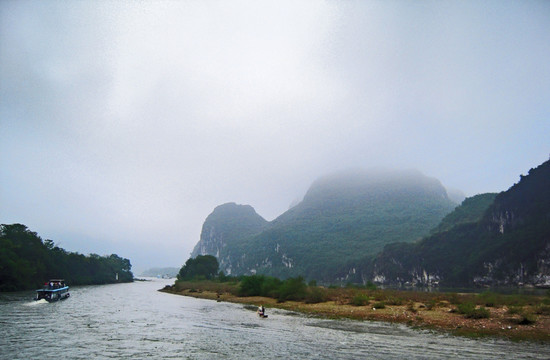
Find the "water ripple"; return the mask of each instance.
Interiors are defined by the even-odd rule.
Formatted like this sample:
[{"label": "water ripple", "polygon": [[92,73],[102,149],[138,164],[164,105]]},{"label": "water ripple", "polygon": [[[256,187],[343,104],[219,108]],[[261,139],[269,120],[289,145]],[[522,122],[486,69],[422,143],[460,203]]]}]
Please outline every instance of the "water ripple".
[{"label": "water ripple", "polygon": [[156,292],[167,283],[157,281],[115,285],[78,287],[71,289],[72,297],[59,303],[45,304],[31,301],[33,292],[13,293],[0,297],[0,359],[27,359],[41,357],[46,353],[61,353],[63,358],[80,359],[148,359],[153,358],[176,359],[331,359],[440,359],[445,358],[468,359],[515,359],[520,358],[545,359],[550,352],[550,346],[536,343],[515,343],[502,340],[473,340],[424,331],[415,330],[399,324],[345,320],[316,319],[281,310],[269,309],[269,319],[260,319],[251,311],[252,307],[177,296]]}]

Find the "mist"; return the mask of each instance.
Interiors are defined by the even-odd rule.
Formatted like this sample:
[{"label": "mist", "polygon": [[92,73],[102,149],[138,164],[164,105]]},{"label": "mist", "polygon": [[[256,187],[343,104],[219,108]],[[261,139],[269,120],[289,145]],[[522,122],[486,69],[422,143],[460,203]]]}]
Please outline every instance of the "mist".
[{"label": "mist", "polygon": [[21,223],[69,251],[119,255],[131,260],[136,273],[149,267],[182,266],[199,239],[202,223],[216,205],[228,202],[252,205],[261,216],[271,221],[304,196],[311,183],[323,175],[350,168],[415,169],[469,195],[507,190],[525,172],[548,159],[550,126],[550,4],[544,1],[510,2],[306,1],[159,2],[31,1],[1,1],[0,7],[0,224]]}]

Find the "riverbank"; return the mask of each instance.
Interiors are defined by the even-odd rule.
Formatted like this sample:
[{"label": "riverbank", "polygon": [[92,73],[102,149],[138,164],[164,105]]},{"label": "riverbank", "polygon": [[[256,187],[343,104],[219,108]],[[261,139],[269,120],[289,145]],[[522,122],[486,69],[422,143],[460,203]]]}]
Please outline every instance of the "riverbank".
[{"label": "riverbank", "polygon": [[[400,292],[384,290],[369,291],[345,290],[337,291],[325,301],[310,303],[303,301],[289,301],[279,302],[275,299],[267,297],[253,296],[244,297],[235,295],[229,288],[220,287],[215,289],[209,286],[182,286],[168,286],[161,290],[168,293],[199,298],[258,306],[262,304],[267,308],[277,308],[322,317],[382,321],[406,324],[410,326],[448,332],[456,335],[472,337],[499,337],[508,339],[550,342],[550,315],[545,307],[541,313],[539,305],[528,304],[519,306],[495,304],[491,306],[474,306],[474,314],[466,312],[460,304],[467,304],[474,294],[452,294],[428,296],[424,293],[410,292]],[[367,299],[362,303],[356,301],[357,297]]]}]

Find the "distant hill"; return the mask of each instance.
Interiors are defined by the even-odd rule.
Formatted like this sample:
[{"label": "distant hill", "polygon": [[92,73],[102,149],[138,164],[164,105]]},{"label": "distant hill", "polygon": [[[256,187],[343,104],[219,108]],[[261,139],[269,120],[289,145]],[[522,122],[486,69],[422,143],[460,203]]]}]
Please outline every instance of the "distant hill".
[{"label": "distant hill", "polygon": [[438,180],[424,176],[418,171],[395,171],[375,169],[367,171],[351,171],[329,175],[314,182],[302,201],[271,222],[267,222],[249,206],[230,204],[218,206],[204,223],[200,239],[191,256],[210,254],[217,257],[224,272],[234,275],[260,273],[281,277],[300,276],[332,283],[354,269],[350,267],[362,259],[371,259],[389,243],[398,241],[412,242],[428,234],[456,204],[449,200],[445,189]]},{"label": "distant hill", "polygon": [[139,276],[150,277],[164,277],[175,278],[177,275],[180,269],[175,267],[166,267],[162,268],[152,268],[142,272]]},{"label": "distant hill", "polygon": [[494,201],[498,193],[484,193],[486,194],[481,194],[465,199],[460,206],[456,207],[453,211],[444,217],[439,225],[431,231],[435,233],[449,230],[455,226],[462,224],[476,222],[480,220],[484,214]]},{"label": "distant hill", "polygon": [[406,283],[427,285],[434,284],[457,285],[512,285],[529,284],[537,286],[550,286],[550,162],[548,161],[535,168],[530,170],[527,176],[521,176],[520,181],[508,190],[497,195],[486,194],[465,200],[462,205],[446,217],[438,227],[439,231],[415,244],[389,244],[376,258],[370,269],[364,268],[365,276],[386,284],[401,284]]},{"label": "distant hill", "polygon": [[[215,208],[213,212],[207,217],[203,225],[199,241],[194,248],[191,255],[193,258],[199,255],[211,255],[215,256],[219,259],[227,251],[226,247],[238,242],[242,239],[256,234],[267,228],[270,224],[259,215],[255,211],[250,205],[239,205],[235,203],[226,203]],[[219,265],[223,268],[225,264],[222,261]]]},{"label": "distant hill", "polygon": [[459,204],[462,203],[463,200],[465,200],[466,196],[462,191],[457,189],[451,188],[446,188],[449,199],[454,202]]}]

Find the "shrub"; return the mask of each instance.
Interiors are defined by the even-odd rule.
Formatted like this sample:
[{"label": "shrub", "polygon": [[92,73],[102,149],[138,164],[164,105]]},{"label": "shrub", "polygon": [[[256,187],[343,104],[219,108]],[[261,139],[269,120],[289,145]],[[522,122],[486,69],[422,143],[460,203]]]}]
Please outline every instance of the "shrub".
[{"label": "shrub", "polygon": [[489,318],[490,316],[490,312],[485,307],[481,306],[480,308],[476,308],[475,304],[471,302],[464,302],[466,303],[458,304],[457,307],[458,313],[463,314],[464,314],[466,318],[478,319],[485,318]]},{"label": "shrub", "polygon": [[403,304],[403,300],[402,298],[394,297],[388,297],[385,302],[386,304],[391,305],[401,305]]},{"label": "shrub", "polygon": [[244,276],[241,280],[239,287],[239,291],[238,292],[239,296],[257,296],[261,295],[263,282],[264,282],[265,278],[263,275],[253,275],[251,276]]},{"label": "shrub", "polygon": [[238,279],[236,277],[232,276],[224,275],[226,274],[222,271],[220,271],[217,276],[217,281],[221,283],[234,283],[238,282]]},{"label": "shrub", "polygon": [[435,299],[431,299],[426,305],[427,310],[433,310],[437,305],[437,301]]},{"label": "shrub", "polygon": [[306,296],[305,301],[306,303],[310,304],[321,303],[326,301],[327,300],[327,296],[326,292],[322,289],[317,287],[312,287],[314,288],[310,288]]},{"label": "shrub", "polygon": [[531,297],[525,295],[519,294],[513,294],[515,295],[510,295],[506,297],[506,303],[509,305],[524,306],[528,304],[532,301]]},{"label": "shrub", "polygon": [[517,314],[521,314],[523,311],[523,307],[521,306],[513,306],[513,305],[508,308],[507,313],[511,315]]},{"label": "shrub", "polygon": [[535,313],[541,315],[550,315],[550,305],[547,305],[541,304],[535,307]]},{"label": "shrub", "polygon": [[365,294],[357,294],[352,298],[350,303],[355,306],[364,306],[368,304],[370,300],[368,296]]},{"label": "shrub", "polygon": [[367,281],[366,285],[365,285],[368,290],[376,290],[377,288],[377,287],[373,282],[369,280],[370,281]]},{"label": "shrub", "polygon": [[378,309],[384,309],[385,307],[385,303],[383,302],[377,302],[373,304],[373,308]]},{"label": "shrub", "polygon": [[461,314],[467,314],[472,313],[475,309],[476,308],[475,304],[474,304],[470,302],[467,302],[463,303],[459,303],[457,306],[457,312]]},{"label": "shrub", "polygon": [[475,309],[473,313],[467,315],[466,317],[476,319],[489,318],[490,316],[490,311],[485,308],[486,307],[481,306],[480,308]]},{"label": "shrub", "polygon": [[290,278],[284,281],[279,288],[279,292],[278,301],[282,302],[288,300],[297,300],[297,301],[305,299],[307,294],[307,285],[306,285],[303,277],[298,277],[296,278]]},{"label": "shrub", "polygon": [[452,304],[454,305],[458,305],[462,303],[462,300],[458,294],[453,293],[449,295],[448,301]]},{"label": "shrub", "polygon": [[187,260],[185,264],[180,270],[177,276],[178,280],[205,279],[211,279],[215,277],[218,273],[218,267],[219,267],[217,259],[211,255],[199,255],[195,258],[191,258]]},{"label": "shrub", "polygon": [[480,295],[480,297],[482,302],[485,306],[490,307],[496,307],[494,306],[498,303],[497,299],[497,295],[493,293],[489,292],[485,292]]},{"label": "shrub", "polygon": [[261,285],[261,291],[259,295],[274,298],[278,298],[280,289],[283,282],[279,279],[274,277],[265,277]]},{"label": "shrub", "polygon": [[527,325],[532,324],[536,322],[536,316],[533,314],[529,313],[521,306],[513,306],[513,305],[508,308],[507,313],[511,315],[519,315],[519,319],[510,319],[520,325]]},{"label": "shrub", "polygon": [[523,325],[528,325],[532,324],[536,322],[536,316],[533,314],[522,312],[518,321],[517,322],[518,324]]}]

